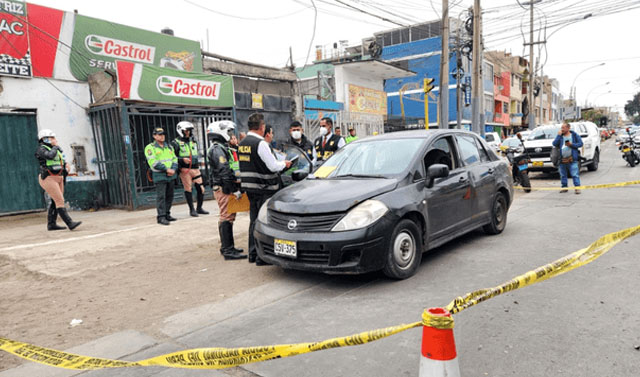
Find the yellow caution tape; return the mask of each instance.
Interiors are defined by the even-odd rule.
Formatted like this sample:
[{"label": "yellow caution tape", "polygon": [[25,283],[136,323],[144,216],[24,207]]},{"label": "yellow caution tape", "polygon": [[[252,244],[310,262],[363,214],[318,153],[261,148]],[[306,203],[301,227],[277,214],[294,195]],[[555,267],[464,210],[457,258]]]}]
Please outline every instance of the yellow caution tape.
[{"label": "yellow caution tape", "polygon": [[[220,369],[279,358],[284,358],[321,350],[360,345],[379,340],[413,328],[425,325],[444,329],[453,328],[453,318],[433,316],[425,310],[422,321],[364,332],[345,337],[339,337],[317,342],[242,348],[202,348],[179,351],[135,362],[89,357],[37,346],[0,337],[0,349],[24,359],[55,367],[78,370],[151,366],[194,369]],[[452,315],[465,309],[502,294],[540,282],[588,264],[604,254],[621,241],[640,233],[640,225],[603,236],[588,247],[570,254],[551,263],[530,271],[496,287],[478,290],[453,300],[446,308]]]},{"label": "yellow caution tape", "polygon": [[572,187],[531,187],[527,188],[520,186],[514,186],[514,189],[526,190],[545,191],[556,191],[568,189],[581,189],[579,190],[593,189],[612,188],[628,186],[633,185],[640,185],[640,179],[635,181],[631,181],[625,182],[604,184],[588,185]]}]

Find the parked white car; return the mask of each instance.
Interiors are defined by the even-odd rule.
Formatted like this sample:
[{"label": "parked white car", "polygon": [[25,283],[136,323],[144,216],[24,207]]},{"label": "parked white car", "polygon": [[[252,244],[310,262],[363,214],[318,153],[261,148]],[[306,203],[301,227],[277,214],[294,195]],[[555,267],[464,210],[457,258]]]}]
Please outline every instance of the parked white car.
[{"label": "parked white car", "polygon": [[[531,156],[532,163],[530,167],[530,171],[539,171],[550,172],[558,170],[553,165],[550,158],[552,147],[552,143],[560,130],[561,124],[547,125],[538,127],[534,129],[525,142],[525,146],[529,155]],[[594,171],[598,169],[601,148],[600,144],[601,140],[598,128],[594,123],[586,121],[570,123],[571,129],[576,132],[581,136],[583,142],[583,146],[580,150],[580,162],[581,166],[587,166],[589,171]]]},{"label": "parked white car", "polygon": [[499,150],[500,144],[501,144],[501,140],[499,134],[495,132],[487,132],[489,133],[485,133],[485,140],[490,147],[495,151]]}]

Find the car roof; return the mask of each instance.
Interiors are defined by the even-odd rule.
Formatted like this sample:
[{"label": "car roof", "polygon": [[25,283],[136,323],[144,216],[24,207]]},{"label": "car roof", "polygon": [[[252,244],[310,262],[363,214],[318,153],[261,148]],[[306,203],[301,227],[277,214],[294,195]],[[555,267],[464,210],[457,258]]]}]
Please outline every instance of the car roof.
[{"label": "car roof", "polygon": [[409,139],[413,139],[418,138],[427,139],[431,139],[438,136],[455,133],[456,134],[466,134],[479,136],[476,134],[466,130],[448,129],[444,130],[440,129],[435,129],[433,130],[412,130],[392,132],[383,134],[358,140],[359,141],[376,140]]}]

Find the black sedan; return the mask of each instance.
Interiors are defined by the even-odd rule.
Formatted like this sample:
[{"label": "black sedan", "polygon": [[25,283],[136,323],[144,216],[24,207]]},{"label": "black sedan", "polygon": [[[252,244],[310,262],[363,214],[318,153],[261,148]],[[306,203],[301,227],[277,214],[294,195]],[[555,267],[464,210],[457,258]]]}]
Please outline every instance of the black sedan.
[{"label": "black sedan", "polygon": [[[311,176],[278,192],[260,210],[254,233],[260,259],[285,268],[334,273],[363,273],[382,269],[388,277],[403,279],[413,275],[420,264],[422,252],[436,247],[480,227],[490,234],[500,234],[506,226],[508,210],[513,200],[513,186],[507,163],[497,157],[483,140],[473,133],[454,130],[432,130],[399,132],[364,139],[348,144],[336,153]],[[303,173],[294,179],[305,178]]]}]

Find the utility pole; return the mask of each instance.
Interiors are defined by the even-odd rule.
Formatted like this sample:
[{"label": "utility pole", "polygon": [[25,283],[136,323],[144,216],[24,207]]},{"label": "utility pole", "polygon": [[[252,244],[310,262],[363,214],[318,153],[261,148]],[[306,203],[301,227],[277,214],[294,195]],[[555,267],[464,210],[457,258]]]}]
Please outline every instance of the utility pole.
[{"label": "utility pole", "polygon": [[474,0],[473,15],[473,37],[472,60],[473,67],[472,70],[472,131],[484,136],[484,125],[483,118],[484,114],[483,105],[484,100],[482,70],[482,42],[481,13],[480,0]]},{"label": "utility pole", "polygon": [[461,76],[460,74],[462,66],[461,45],[461,33],[462,23],[459,22],[458,27],[456,31],[456,119],[456,128],[461,130],[462,112],[462,103],[461,80]]},{"label": "utility pole", "polygon": [[439,129],[449,129],[449,115],[449,25],[449,14],[448,16],[449,6],[449,0],[442,0],[442,31],[441,42],[442,46],[441,51],[440,74],[439,106],[440,110],[439,125]]},{"label": "utility pole", "polygon": [[530,38],[529,45],[530,49],[529,60],[530,75],[529,82],[529,115],[528,128],[533,130],[536,126],[535,121],[535,105],[533,91],[535,84],[534,55],[534,12],[534,1],[532,0],[530,2]]}]

